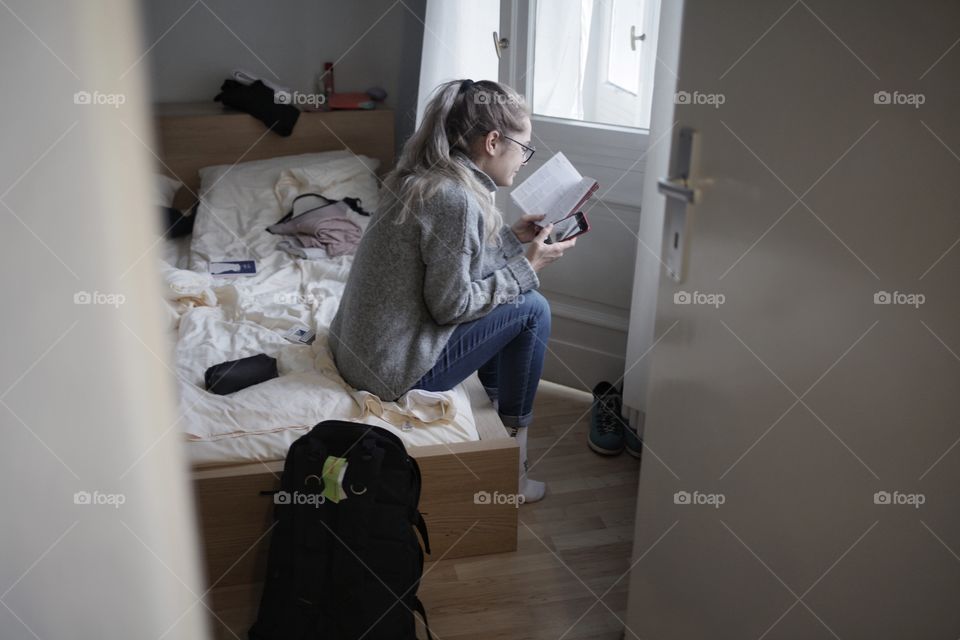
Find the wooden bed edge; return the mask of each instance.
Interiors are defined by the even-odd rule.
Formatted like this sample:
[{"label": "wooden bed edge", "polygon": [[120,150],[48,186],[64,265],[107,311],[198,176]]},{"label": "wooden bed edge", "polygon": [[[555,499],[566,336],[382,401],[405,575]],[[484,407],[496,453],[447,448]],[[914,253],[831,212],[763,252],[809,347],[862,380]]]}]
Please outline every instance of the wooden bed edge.
[{"label": "wooden bed edge", "polygon": [[[462,383],[469,398],[477,430],[480,440],[424,445],[411,445],[406,447],[411,456],[418,459],[441,455],[457,454],[478,451],[509,449],[517,446],[508,433],[488,400],[476,372]],[[192,477],[195,481],[219,478],[261,474],[265,471],[279,475],[283,469],[284,459],[277,460],[234,463],[213,466],[207,465],[193,467]]]},{"label": "wooden bed edge", "polygon": [[[456,455],[477,452],[506,450],[519,448],[511,437],[501,439],[412,446],[407,447],[408,453],[418,461],[439,456]],[[284,467],[284,460],[274,460],[214,466],[197,467],[192,470],[192,480],[197,481],[203,481],[221,478],[232,478],[255,475],[272,474],[280,475]]]},{"label": "wooden bed edge", "polygon": [[[475,375],[466,383],[478,421],[487,421],[487,425],[477,430],[489,436],[482,440],[407,447],[408,452],[418,461],[423,479],[420,508],[427,523],[432,550],[431,558],[457,558],[513,551],[517,548],[518,511],[515,504],[495,500],[497,496],[517,495],[518,486],[519,449],[514,438],[508,435]],[[199,469],[193,472],[197,510],[204,544],[207,576],[211,584],[228,587],[260,582],[265,572],[269,536],[265,535],[273,523],[273,503],[262,493],[278,489],[284,461],[277,460]]]},{"label": "wooden bed edge", "polygon": [[[517,548],[518,511],[515,504],[497,502],[496,495],[507,496],[516,495],[518,488],[519,449],[512,440],[494,442],[486,447],[451,446],[418,459],[423,479],[420,508],[427,523],[432,551],[431,558],[456,558],[511,551]],[[261,466],[258,473],[211,475],[194,478],[196,506],[205,553],[206,571],[210,584],[231,585],[260,582],[266,570],[266,555],[269,543],[268,532],[273,524],[273,503],[268,492],[280,489],[279,473]]]}]

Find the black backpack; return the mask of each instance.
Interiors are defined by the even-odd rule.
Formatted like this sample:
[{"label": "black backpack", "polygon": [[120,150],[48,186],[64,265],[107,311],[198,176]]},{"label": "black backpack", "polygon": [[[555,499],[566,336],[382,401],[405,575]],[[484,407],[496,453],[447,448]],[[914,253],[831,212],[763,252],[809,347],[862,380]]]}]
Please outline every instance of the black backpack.
[{"label": "black backpack", "polygon": [[[257,621],[248,633],[251,640],[416,640],[414,611],[419,611],[426,625],[426,613],[416,594],[423,571],[424,554],[414,529],[419,530],[426,552],[430,553],[426,525],[418,509],[422,480],[417,462],[408,455],[401,440],[387,430],[364,424],[330,420],[321,422],[289,447],[279,492],[273,492],[275,522],[271,537],[266,578]],[[346,470],[340,482],[336,480],[338,458],[346,459]],[[345,495],[337,503],[327,496],[336,495],[338,483]],[[327,472],[335,480],[324,482],[324,466],[329,457]]]}]

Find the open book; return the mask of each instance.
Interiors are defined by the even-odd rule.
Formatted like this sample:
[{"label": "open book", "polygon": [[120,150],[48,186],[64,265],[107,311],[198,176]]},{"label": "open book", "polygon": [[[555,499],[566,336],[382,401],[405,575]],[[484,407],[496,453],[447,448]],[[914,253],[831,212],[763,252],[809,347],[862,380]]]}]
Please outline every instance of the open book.
[{"label": "open book", "polygon": [[540,224],[544,226],[551,223],[555,225],[576,213],[598,188],[596,179],[581,176],[562,152],[558,152],[511,192],[512,199],[525,214],[545,214],[546,218]]}]

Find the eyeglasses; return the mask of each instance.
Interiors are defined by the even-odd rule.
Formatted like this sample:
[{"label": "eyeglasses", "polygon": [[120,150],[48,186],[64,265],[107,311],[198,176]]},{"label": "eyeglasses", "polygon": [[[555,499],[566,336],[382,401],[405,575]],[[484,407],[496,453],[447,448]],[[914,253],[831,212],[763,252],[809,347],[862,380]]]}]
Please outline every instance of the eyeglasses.
[{"label": "eyeglasses", "polygon": [[519,145],[523,150],[524,157],[523,158],[522,163],[525,164],[531,159],[537,149],[526,145],[508,136],[504,135],[502,136],[506,139],[512,141]]}]

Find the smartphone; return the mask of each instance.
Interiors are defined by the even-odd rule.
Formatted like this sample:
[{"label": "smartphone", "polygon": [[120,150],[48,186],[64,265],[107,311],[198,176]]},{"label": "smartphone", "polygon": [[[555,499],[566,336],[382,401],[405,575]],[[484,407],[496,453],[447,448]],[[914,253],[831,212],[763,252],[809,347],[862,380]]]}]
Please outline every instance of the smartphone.
[{"label": "smartphone", "polygon": [[590,227],[589,222],[583,212],[576,212],[576,213],[556,223],[553,228],[545,243],[550,244],[569,240],[589,231]]}]

